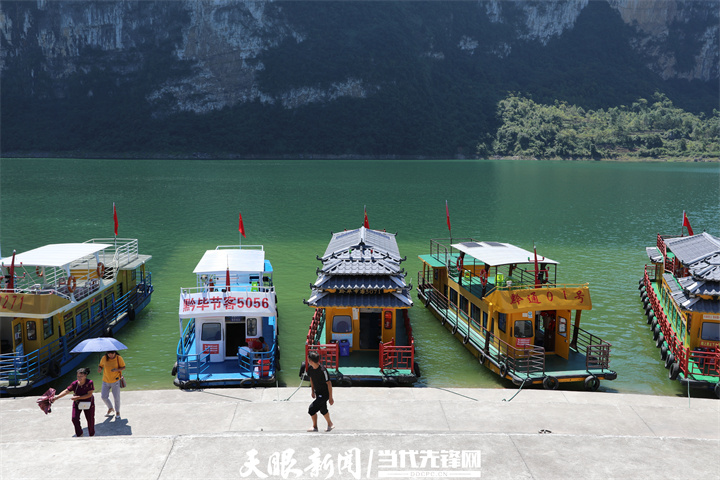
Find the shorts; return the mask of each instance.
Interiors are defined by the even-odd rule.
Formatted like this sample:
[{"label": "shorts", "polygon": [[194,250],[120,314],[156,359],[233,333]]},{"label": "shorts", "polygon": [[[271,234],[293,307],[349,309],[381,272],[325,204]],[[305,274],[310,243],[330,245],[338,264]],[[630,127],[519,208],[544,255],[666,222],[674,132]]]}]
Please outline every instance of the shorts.
[{"label": "shorts", "polygon": [[312,416],[319,412],[323,415],[326,415],[328,412],[327,404],[328,398],[325,396],[316,394],[316,398],[310,405],[308,411],[309,415]]}]

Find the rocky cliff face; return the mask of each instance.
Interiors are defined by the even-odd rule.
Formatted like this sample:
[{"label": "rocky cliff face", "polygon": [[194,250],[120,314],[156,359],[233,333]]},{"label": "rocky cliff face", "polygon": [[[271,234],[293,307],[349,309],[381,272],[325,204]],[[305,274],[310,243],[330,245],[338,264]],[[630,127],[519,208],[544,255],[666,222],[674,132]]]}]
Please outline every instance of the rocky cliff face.
[{"label": "rocky cliff face", "polygon": [[[337,74],[325,84],[298,84],[278,90],[269,87],[260,80],[266,53],[308,40],[307,27],[297,23],[284,2],[231,0],[186,0],[181,2],[89,1],[55,1],[39,0],[36,2],[0,2],[0,66],[3,75],[22,75],[31,85],[41,71],[52,85],[33,84],[33,95],[70,96],[63,80],[100,71],[116,77],[117,83],[134,81],[131,76],[152,64],[167,65],[168,75],[156,71],[153,87],[145,98],[159,112],[189,111],[203,113],[242,103],[256,102],[281,106],[290,109],[310,104],[330,102],[344,97],[363,98],[384,87],[365,78],[362,71]],[[699,80],[705,82],[718,80],[719,15],[717,2],[692,0],[605,0],[635,33],[627,47],[645,56],[649,68],[665,79]],[[503,35],[489,38],[470,26],[464,31],[452,31],[457,40],[440,50],[430,38],[425,56],[438,62],[458,52],[468,55],[488,54],[503,58],[522,45],[532,41],[543,45],[573,29],[589,0],[570,0],[526,2],[479,1],[478,9],[489,24],[502,28]],[[94,95],[90,88],[83,94]],[[386,79],[390,84],[398,79]]]}]

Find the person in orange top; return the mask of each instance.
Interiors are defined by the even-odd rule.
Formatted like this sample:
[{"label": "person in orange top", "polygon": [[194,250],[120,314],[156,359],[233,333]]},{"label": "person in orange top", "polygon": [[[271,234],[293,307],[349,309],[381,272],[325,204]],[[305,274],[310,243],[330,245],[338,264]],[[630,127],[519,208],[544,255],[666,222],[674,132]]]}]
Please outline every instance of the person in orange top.
[{"label": "person in orange top", "polygon": [[[98,373],[103,372],[101,398],[109,409],[106,416],[110,416],[114,413],[116,417],[120,417],[120,379],[122,376],[122,371],[126,368],[125,363],[121,356],[115,351],[111,351],[103,356],[98,367]],[[114,408],[109,398],[110,391],[112,391],[115,405]]]}]

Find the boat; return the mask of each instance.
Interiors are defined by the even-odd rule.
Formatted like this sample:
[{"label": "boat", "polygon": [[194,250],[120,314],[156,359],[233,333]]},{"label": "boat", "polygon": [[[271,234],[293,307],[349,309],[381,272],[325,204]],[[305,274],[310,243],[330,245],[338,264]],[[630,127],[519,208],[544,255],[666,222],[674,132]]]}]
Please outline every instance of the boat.
[{"label": "boat", "polygon": [[322,262],[315,283],[311,285],[311,297],[303,301],[314,309],[305,343],[305,362],[301,363],[300,376],[304,375],[309,351],[317,351],[320,356],[320,363],[326,367],[333,384],[343,386],[409,386],[415,383],[421,374],[415,356],[415,344],[408,312],[413,304],[410,294],[411,286],[405,282],[406,275],[400,264],[407,259],[400,257],[395,234],[363,227],[357,229],[334,233],[323,256],[317,258]]},{"label": "boat", "polygon": [[177,360],[172,370],[174,385],[182,389],[192,389],[206,387],[246,387],[275,385],[279,364],[278,330],[275,288],[273,284],[273,270],[262,245],[240,245],[236,246],[219,246],[214,250],[206,251],[194,270],[196,277],[196,287],[181,288],[179,306],[180,337],[177,346]]},{"label": "boat", "polygon": [[611,344],[580,328],[581,313],[592,309],[589,284],[561,284],[557,282],[557,262],[511,244],[467,239],[431,239],[429,254],[420,255],[423,267],[418,276],[418,297],[434,315],[482,364],[501,377],[521,386],[540,385],[547,389],[557,389],[560,384],[579,383],[592,392],[599,388],[601,380],[614,380],[618,374],[609,368]]},{"label": "boat", "polygon": [[662,360],[668,370],[669,379],[678,381],[689,388],[711,390],[720,399],[720,238],[707,233],[685,236],[657,235],[656,246],[645,248],[651,264],[646,264],[638,286],[645,311],[646,318]]},{"label": "boat", "polygon": [[99,238],[80,243],[51,244],[2,259],[2,282],[0,286],[0,395],[22,395],[71,371],[87,358],[87,353],[80,354],[72,353],[73,348],[85,339],[114,335],[149,304],[153,290],[151,275],[145,264],[153,257],[140,254],[137,239]]}]

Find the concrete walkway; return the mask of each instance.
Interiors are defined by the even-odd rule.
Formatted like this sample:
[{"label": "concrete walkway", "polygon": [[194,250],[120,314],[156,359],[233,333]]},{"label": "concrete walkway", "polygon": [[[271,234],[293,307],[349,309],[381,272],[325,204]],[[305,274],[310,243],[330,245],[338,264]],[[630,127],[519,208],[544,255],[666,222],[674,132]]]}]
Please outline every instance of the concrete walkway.
[{"label": "concrete walkway", "polygon": [[60,478],[147,479],[326,478],[334,479],[436,477],[497,479],[720,478],[720,401],[613,393],[524,390],[508,403],[515,391],[495,389],[379,388],[334,388],[335,404],[329,408],[336,430],[324,432],[325,422],[320,418],[321,433],[306,433],[311,423],[306,411],[311,398],[308,386],[298,390],[293,388],[136,391],[122,392],[122,418],[104,418],[105,407],[96,392],[96,437],[75,438],[70,418],[71,402],[68,397],[58,400],[49,416],[43,413],[32,398],[0,399],[0,479],[5,480]]}]

